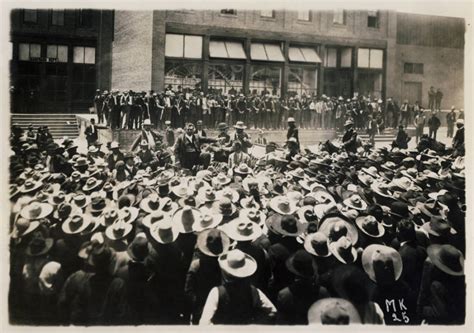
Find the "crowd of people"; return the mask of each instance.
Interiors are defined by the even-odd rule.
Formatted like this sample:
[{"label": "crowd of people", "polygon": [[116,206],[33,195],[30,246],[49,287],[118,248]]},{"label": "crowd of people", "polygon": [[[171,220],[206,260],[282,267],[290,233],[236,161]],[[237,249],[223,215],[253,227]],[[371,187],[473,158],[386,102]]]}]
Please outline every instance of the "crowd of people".
[{"label": "crowd of people", "polygon": [[[205,127],[213,128],[222,122],[232,124],[238,121],[244,121],[250,128],[261,129],[284,129],[287,117],[295,117],[296,125],[302,128],[319,129],[337,129],[342,131],[345,120],[352,118],[357,129],[372,132],[383,132],[385,128],[396,128],[401,123],[406,127],[414,124],[415,117],[419,115],[428,118],[428,113],[437,114],[440,110],[434,108],[427,111],[416,101],[410,104],[407,99],[400,106],[392,97],[384,101],[378,98],[360,96],[347,99],[335,96],[292,95],[282,98],[267,91],[245,95],[236,91],[226,94],[212,90],[207,94],[195,89],[168,86],[163,92],[147,91],[135,92],[131,90],[121,92],[115,89],[110,92],[97,90],[94,100],[94,109],[98,116],[98,122],[114,129],[140,129],[144,120],[148,118],[157,129],[166,121],[170,122],[172,128],[182,128],[186,123],[201,120]],[[463,109],[458,114],[463,118]]]},{"label": "crowd of people", "polygon": [[[357,119],[344,119],[342,142],[327,141],[312,151],[299,143],[297,114],[289,114],[287,140],[283,148],[272,142],[266,143],[264,156],[254,157],[252,140],[246,131],[245,119],[237,111],[233,132],[229,135],[227,122],[219,118],[217,138],[207,136],[204,129],[187,122],[176,138],[172,120],[166,119],[167,129],[160,133],[154,128],[153,113],[143,119],[142,130],[129,151],[124,151],[116,141],[107,143],[107,152],[97,140],[95,122],[86,129],[88,153],[79,153],[77,144],[68,138],[55,142],[44,127],[37,131],[32,127],[25,133],[16,125],[11,129],[10,190],[11,209],[9,314],[12,323],[43,325],[107,325],[172,324],[187,325],[236,324],[300,325],[315,324],[383,324],[387,325],[462,324],[465,319],[466,289],[464,271],[465,243],[465,209],[464,127],[460,120],[452,147],[446,147],[427,135],[422,136],[416,149],[393,147],[376,148],[361,143],[356,130]],[[204,123],[218,120],[202,115]],[[109,114],[115,126],[118,120]]]}]

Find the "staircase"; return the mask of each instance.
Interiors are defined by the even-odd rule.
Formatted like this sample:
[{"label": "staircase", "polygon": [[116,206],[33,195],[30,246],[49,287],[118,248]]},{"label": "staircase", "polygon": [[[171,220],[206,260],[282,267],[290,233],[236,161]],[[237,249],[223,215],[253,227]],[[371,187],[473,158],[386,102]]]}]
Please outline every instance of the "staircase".
[{"label": "staircase", "polygon": [[17,124],[26,131],[29,124],[33,125],[35,129],[40,126],[48,126],[50,132],[55,139],[66,136],[72,139],[79,137],[79,131],[77,119],[75,114],[11,114],[11,124]]}]

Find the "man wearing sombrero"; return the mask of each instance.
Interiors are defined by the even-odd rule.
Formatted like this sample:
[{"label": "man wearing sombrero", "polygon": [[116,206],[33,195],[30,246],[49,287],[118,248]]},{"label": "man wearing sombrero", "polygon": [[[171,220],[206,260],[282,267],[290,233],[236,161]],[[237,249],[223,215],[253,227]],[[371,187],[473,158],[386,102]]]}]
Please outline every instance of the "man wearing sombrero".
[{"label": "man wearing sombrero", "polygon": [[357,137],[357,133],[353,128],[353,124],[354,124],[352,119],[348,119],[344,124],[345,132],[342,138],[342,141],[344,149],[349,153],[351,153],[355,154],[357,151],[358,144]]},{"label": "man wearing sombrero", "polygon": [[245,132],[244,131],[247,127],[244,123],[243,121],[237,121],[234,127],[236,130],[232,137],[232,142],[237,141],[241,142],[242,150],[244,153],[248,153],[248,148],[252,147],[252,143],[250,139],[250,136]]}]

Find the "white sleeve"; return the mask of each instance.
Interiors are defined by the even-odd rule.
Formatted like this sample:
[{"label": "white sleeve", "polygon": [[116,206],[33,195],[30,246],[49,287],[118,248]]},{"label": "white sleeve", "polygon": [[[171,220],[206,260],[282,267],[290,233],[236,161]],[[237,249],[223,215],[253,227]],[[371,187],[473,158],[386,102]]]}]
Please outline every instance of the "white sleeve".
[{"label": "white sleeve", "polygon": [[212,325],[212,321],[211,321],[216,311],[218,306],[219,298],[218,288],[214,287],[209,293],[200,319],[199,325]]},{"label": "white sleeve", "polygon": [[257,288],[258,293],[260,302],[260,306],[265,313],[270,314],[275,314],[277,311],[275,306],[261,290]]}]

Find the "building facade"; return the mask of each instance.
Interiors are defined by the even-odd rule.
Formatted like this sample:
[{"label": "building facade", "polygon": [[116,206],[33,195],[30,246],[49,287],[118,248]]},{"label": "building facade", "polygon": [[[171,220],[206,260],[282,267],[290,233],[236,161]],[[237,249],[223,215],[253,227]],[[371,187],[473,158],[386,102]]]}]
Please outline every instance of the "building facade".
[{"label": "building facade", "polygon": [[[89,29],[84,29],[80,22],[82,11],[64,11],[64,26],[57,28],[56,11],[37,11],[37,23],[31,27],[29,14],[22,10],[12,12],[12,85],[35,87],[38,77],[30,79],[28,66],[36,67],[41,82],[58,80],[48,73],[49,55],[67,54],[67,64],[54,60],[54,66],[63,67],[61,82],[67,81],[66,88],[56,82],[41,95],[45,101],[64,98],[69,111],[76,112],[91,104],[94,89],[109,90],[159,91],[167,87],[198,88],[205,92],[220,91],[233,94],[244,93],[269,93],[281,96],[295,94],[341,96],[348,98],[360,94],[374,98],[394,97],[398,102],[407,99],[412,103],[419,101],[423,106],[428,104],[427,92],[432,85],[443,92],[442,109],[463,105],[464,39],[465,19],[398,13],[394,11],[340,10],[329,11],[251,10],[224,10],[89,11],[93,18]],[[37,46],[29,47],[30,58],[25,62],[27,45],[34,44],[37,39],[42,43],[39,58]],[[84,48],[82,57],[80,47]]]},{"label": "building facade", "polygon": [[[111,42],[113,34],[113,11],[103,11],[82,9],[78,10],[49,10],[20,9],[11,11],[11,32],[10,37],[12,56],[10,63],[12,111],[24,113],[31,112],[53,113],[78,112],[87,112],[96,89],[101,86],[110,86],[110,70]],[[103,76],[104,71],[109,74]]]}]

